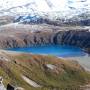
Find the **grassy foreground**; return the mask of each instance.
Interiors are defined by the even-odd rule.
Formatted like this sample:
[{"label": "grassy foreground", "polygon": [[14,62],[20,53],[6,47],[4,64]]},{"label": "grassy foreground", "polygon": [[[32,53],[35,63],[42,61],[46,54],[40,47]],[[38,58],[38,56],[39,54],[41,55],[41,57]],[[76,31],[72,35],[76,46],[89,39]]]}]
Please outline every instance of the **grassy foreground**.
[{"label": "grassy foreground", "polygon": [[[58,58],[53,56],[43,56],[39,55],[23,54],[4,54],[8,59],[10,61],[0,60],[0,76],[3,76],[4,80],[4,84],[5,86],[9,83],[15,86],[19,86],[24,88],[26,90],[80,90],[80,85],[84,85],[90,82],[90,74],[83,69],[77,62],[72,61],[68,61],[61,59]],[[40,85],[43,86],[38,88],[33,87],[26,82],[22,79],[21,75],[23,75],[34,81]],[[52,65],[55,67],[52,69],[46,66],[48,65]]]}]

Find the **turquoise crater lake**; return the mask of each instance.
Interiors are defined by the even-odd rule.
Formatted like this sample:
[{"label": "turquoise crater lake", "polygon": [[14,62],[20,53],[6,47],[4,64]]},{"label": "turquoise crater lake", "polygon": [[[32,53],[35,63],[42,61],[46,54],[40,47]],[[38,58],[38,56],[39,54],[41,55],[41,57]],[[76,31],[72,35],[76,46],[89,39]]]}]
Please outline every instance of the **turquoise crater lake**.
[{"label": "turquoise crater lake", "polygon": [[45,54],[57,56],[64,57],[76,57],[74,56],[78,57],[76,56],[83,56],[87,54],[81,49],[81,48],[73,46],[65,45],[47,45],[43,46],[34,46],[30,47],[18,48],[13,48],[7,49],[11,51],[23,52],[37,54]]}]

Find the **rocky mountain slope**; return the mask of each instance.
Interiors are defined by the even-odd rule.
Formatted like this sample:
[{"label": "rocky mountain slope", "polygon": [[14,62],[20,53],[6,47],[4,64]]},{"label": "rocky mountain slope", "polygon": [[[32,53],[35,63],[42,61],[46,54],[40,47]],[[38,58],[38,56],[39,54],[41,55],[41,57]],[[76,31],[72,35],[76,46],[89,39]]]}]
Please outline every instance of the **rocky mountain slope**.
[{"label": "rocky mountain slope", "polygon": [[0,16],[0,26],[5,25],[11,23],[13,23],[15,17],[6,15],[4,16]]},{"label": "rocky mountain slope", "polygon": [[73,61],[69,61],[61,59],[56,57],[50,56],[45,56],[37,55],[27,54],[23,53],[9,52],[2,50],[0,52],[0,76],[2,76],[4,81],[3,82],[6,88],[7,84],[14,86],[15,87],[21,88],[19,87],[23,88],[19,90],[52,90],[56,89],[60,90],[61,89],[66,90],[66,87],[69,90],[75,89],[80,90],[80,86],[84,85],[89,83],[90,79],[90,74],[83,69],[77,62]]},{"label": "rocky mountain slope", "polygon": [[17,24],[13,24],[5,25],[0,27],[1,31],[0,29],[0,48],[8,48],[23,47],[27,47],[35,45],[57,44],[65,44],[77,46],[87,50],[89,47],[90,49],[90,33],[89,28],[87,29],[84,28],[86,27],[78,27],[80,26],[74,27],[64,27],[56,26],[56,27],[52,25],[42,24],[34,25],[30,24],[32,25],[27,25],[19,24],[15,23]]},{"label": "rocky mountain slope", "polygon": [[3,25],[12,23],[13,25],[13,23],[28,24],[45,24],[57,26],[90,26],[90,18],[86,17],[90,15],[83,15],[83,14],[79,16],[75,16],[75,17],[69,19],[61,18],[57,18],[51,19],[53,18],[48,18],[47,14],[46,16],[42,16],[35,14],[36,15],[30,14],[26,14],[28,15],[16,15],[18,16],[12,15],[13,16],[9,15],[0,16],[0,25]]}]

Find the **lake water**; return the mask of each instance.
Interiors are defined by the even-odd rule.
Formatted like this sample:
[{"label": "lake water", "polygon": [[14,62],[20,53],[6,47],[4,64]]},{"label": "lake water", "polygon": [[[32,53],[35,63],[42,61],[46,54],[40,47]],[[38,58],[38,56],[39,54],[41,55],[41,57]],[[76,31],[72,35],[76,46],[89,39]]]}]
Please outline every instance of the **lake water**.
[{"label": "lake water", "polygon": [[35,46],[23,48],[14,48],[8,49],[12,51],[24,52],[36,54],[45,54],[57,56],[64,57],[73,57],[77,56],[75,57],[79,56],[83,56],[87,54],[83,51],[83,50],[79,48],[74,46],[62,45],[48,45],[44,46]]}]

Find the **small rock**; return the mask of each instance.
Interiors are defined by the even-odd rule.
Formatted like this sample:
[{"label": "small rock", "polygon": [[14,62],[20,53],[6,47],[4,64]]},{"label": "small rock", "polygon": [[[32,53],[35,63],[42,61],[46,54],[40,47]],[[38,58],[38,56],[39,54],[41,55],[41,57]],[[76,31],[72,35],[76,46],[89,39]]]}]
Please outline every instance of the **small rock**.
[{"label": "small rock", "polygon": [[56,66],[51,64],[47,64],[46,67],[52,70],[56,68]]}]

